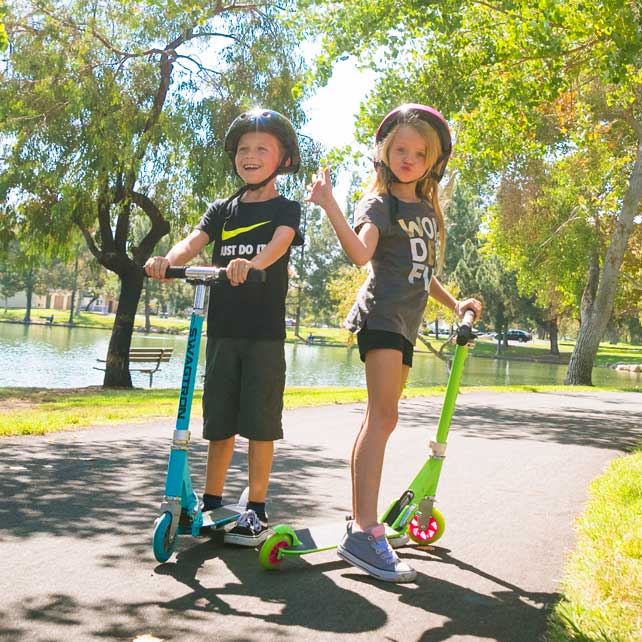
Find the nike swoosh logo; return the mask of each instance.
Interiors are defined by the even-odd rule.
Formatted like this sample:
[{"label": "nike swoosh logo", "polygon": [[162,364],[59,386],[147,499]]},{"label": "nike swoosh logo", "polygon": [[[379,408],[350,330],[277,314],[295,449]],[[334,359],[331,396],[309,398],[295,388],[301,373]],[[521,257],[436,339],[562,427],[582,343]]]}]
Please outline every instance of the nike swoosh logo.
[{"label": "nike swoosh logo", "polygon": [[221,235],[221,240],[225,241],[247,232],[271,222],[270,220],[269,220],[245,227],[241,227],[230,231],[226,230],[224,224]]}]

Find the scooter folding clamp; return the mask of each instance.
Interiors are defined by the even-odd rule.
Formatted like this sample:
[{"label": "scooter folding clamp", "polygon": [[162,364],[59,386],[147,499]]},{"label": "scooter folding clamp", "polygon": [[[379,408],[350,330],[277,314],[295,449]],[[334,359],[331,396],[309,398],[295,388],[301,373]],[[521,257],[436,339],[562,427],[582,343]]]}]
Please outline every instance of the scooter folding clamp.
[{"label": "scooter folding clamp", "polygon": [[188,450],[189,443],[190,439],[190,430],[175,430],[173,436],[172,445],[173,449],[178,450]]},{"label": "scooter folding clamp", "polygon": [[425,498],[420,502],[418,509],[416,513],[421,529],[424,530],[428,527],[436,499],[433,495]]},{"label": "scooter folding clamp", "polygon": [[435,458],[445,459],[445,455],[447,444],[445,443],[440,443],[432,440],[428,443],[432,454],[431,456]]}]

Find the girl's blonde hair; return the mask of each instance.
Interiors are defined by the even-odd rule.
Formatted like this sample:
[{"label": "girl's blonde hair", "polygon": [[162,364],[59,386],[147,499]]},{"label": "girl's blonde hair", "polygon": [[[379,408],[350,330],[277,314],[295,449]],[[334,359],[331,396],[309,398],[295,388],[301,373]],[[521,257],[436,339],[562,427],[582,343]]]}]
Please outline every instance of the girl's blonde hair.
[{"label": "girl's blonde hair", "polygon": [[380,195],[388,195],[394,178],[389,166],[389,151],[397,132],[403,127],[411,127],[421,135],[426,143],[426,160],[427,174],[416,184],[416,197],[427,201],[432,205],[435,215],[439,232],[439,255],[437,273],[441,271],[444,262],[445,244],[445,226],[443,213],[439,201],[439,190],[437,181],[432,177],[431,172],[435,163],[442,157],[442,146],[437,132],[430,124],[418,118],[398,124],[375,146],[374,157],[376,172],[375,176],[367,188],[368,193]]}]

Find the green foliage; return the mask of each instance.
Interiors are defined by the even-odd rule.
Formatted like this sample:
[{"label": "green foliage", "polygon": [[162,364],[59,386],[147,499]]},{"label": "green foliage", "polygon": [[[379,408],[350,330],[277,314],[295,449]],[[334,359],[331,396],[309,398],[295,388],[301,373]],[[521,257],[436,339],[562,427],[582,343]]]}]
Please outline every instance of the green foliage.
[{"label": "green foliage", "polygon": [[[320,208],[307,205],[303,210],[305,234],[305,246],[293,253],[292,264],[298,274],[292,285],[300,289],[303,317],[313,323],[340,323],[344,319],[339,319],[329,284],[342,269],[348,265],[348,261],[337,240],[336,235],[329,221]],[[294,317],[291,303],[288,312]]]},{"label": "green foliage", "polygon": [[592,484],[590,490],[591,500],[578,521],[578,542],[566,566],[563,581],[564,596],[553,612],[548,638],[549,642],[563,642],[573,640],[595,640],[633,642],[640,639],[642,615],[642,508],[642,452],[638,451],[613,461],[606,472]]},{"label": "green foliage", "polygon": [[2,4],[0,4],[0,51],[4,51],[8,45],[8,40],[6,30],[4,25],[2,19],[5,13],[4,8]]},{"label": "green foliage", "polygon": [[[503,228],[507,209],[490,211],[493,216],[501,212],[501,221],[489,223],[494,234],[488,239],[498,246],[486,252],[501,259],[509,272],[515,270],[520,291],[538,294],[540,306],[553,318],[582,296],[580,333],[587,339],[579,342],[577,358],[570,363],[568,382],[588,384],[597,343],[612,315],[618,277],[628,239],[639,222],[642,163],[635,160],[642,147],[642,7],[636,0],[595,2],[582,0],[547,0],[536,3],[519,0],[508,3],[482,3],[459,0],[426,3],[415,0],[374,4],[361,0],[345,3],[305,0],[306,28],[321,37],[324,45],[318,82],[326,81],[332,61],[351,53],[380,73],[378,85],[361,106],[360,139],[369,140],[379,119],[393,106],[407,100],[435,105],[456,125],[457,139],[451,167],[461,171],[465,180],[493,191],[498,174],[508,174],[515,181],[534,178],[527,172],[534,159],[545,159],[547,182],[539,184],[537,198],[522,197],[530,212],[545,213],[542,227],[534,229],[537,219],[525,225],[515,244]],[[582,262],[584,253],[591,255],[590,263]]]},{"label": "green foliage", "polygon": [[330,278],[327,284],[327,290],[334,314],[332,321],[337,325],[341,325],[346,318],[352,307],[356,299],[357,293],[367,276],[367,271],[363,268],[352,265],[342,265]]},{"label": "green foliage", "polygon": [[[269,4],[263,13],[233,10],[226,13],[219,3],[170,2],[86,3],[79,0],[68,3],[20,3],[11,9],[12,53],[6,79],[0,88],[0,130],[5,142],[0,198],[16,202],[17,217],[39,251],[54,252],[65,243],[69,227],[75,222],[83,226],[103,260],[110,249],[108,229],[125,228],[131,210],[142,206],[133,193],[143,194],[177,230],[194,223],[208,201],[233,188],[229,163],[220,146],[228,123],[244,108],[261,103],[286,112],[296,124],[304,121],[301,109],[289,93],[300,74],[300,58],[293,53],[292,42],[278,24],[276,10]],[[98,218],[107,206],[108,218],[99,230]],[[154,220],[155,212],[148,207],[146,213]],[[123,238],[115,240],[122,251]]]},{"label": "green foliage", "polygon": [[447,278],[451,277],[463,255],[464,244],[467,240],[479,249],[482,241],[478,236],[480,225],[482,220],[483,212],[479,197],[475,193],[473,187],[460,182],[455,189],[451,200],[445,212],[446,232],[446,248],[444,266],[444,273]]}]

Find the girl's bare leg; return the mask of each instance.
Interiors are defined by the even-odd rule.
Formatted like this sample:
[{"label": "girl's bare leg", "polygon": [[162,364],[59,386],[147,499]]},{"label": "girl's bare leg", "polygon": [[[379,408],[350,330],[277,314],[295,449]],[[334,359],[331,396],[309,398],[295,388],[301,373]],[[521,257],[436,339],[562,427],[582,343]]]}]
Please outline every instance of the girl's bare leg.
[{"label": "girl's bare leg", "polygon": [[365,530],[377,523],[377,504],[386,444],[390,435],[396,426],[398,414],[398,401],[408,373],[408,368],[402,364],[402,352],[390,349],[375,349],[368,352],[366,356],[366,376],[368,391],[368,405],[364,419],[353,448],[352,459],[353,499],[354,521],[357,529]]}]

